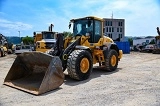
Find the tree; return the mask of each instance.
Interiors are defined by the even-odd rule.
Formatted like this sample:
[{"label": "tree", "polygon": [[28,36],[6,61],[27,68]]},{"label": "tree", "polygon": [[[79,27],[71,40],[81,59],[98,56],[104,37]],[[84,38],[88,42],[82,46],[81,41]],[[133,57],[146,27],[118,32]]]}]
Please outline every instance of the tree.
[{"label": "tree", "polygon": [[155,40],[153,38],[149,44],[155,44]]},{"label": "tree", "polygon": [[132,38],[128,38],[128,40],[130,44],[130,46],[133,46],[133,39]]},{"label": "tree", "polygon": [[27,45],[35,43],[34,42],[34,41],[33,37],[29,37],[27,36],[22,38],[23,44]]},{"label": "tree", "polygon": [[64,31],[63,34],[64,34],[64,38],[68,36],[70,37],[73,36],[73,33]]}]

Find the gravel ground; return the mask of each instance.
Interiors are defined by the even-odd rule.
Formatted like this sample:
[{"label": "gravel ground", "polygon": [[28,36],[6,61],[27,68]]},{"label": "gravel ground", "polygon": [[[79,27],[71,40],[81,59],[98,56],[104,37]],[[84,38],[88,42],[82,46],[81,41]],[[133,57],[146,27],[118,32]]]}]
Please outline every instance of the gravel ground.
[{"label": "gravel ground", "polygon": [[160,55],[156,54],[146,53],[131,52],[130,54],[124,54],[123,57],[119,63],[118,69],[114,72],[106,72],[103,70],[98,69],[94,69],[89,79],[84,81],[77,81],[73,80],[66,75],[64,83],[59,89],[48,92],[39,96],[36,96],[16,89],[3,85],[3,81],[13,62],[15,57],[14,55],[9,55],[5,57],[0,58],[0,106],[75,106],[79,105],[84,106],[160,106]]}]

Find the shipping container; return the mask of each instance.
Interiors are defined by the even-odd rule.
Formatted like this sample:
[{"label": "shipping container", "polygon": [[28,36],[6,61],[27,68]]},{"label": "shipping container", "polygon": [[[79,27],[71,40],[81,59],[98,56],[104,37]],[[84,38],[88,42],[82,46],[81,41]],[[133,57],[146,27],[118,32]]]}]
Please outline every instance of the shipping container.
[{"label": "shipping container", "polygon": [[128,42],[115,42],[120,50],[122,50],[124,54],[129,54],[130,52],[130,43]]}]

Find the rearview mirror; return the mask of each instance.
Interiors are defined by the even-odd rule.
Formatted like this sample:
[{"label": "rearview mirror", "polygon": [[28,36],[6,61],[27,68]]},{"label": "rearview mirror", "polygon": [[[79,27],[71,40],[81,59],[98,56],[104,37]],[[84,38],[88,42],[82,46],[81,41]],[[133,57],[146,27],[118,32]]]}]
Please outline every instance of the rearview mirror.
[{"label": "rearview mirror", "polygon": [[36,32],[33,32],[33,35],[36,35]]},{"label": "rearview mirror", "polygon": [[69,23],[69,30],[71,27],[71,23]]}]

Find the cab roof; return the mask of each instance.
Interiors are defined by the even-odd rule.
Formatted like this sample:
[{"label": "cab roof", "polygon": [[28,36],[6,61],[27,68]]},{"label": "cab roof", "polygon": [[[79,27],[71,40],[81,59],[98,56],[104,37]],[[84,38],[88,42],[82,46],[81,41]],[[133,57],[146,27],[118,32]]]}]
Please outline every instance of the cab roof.
[{"label": "cab roof", "polygon": [[88,16],[86,17],[74,19],[69,20],[72,21],[70,22],[77,20],[90,19],[98,20],[101,21],[105,21],[103,19],[93,16]]}]

